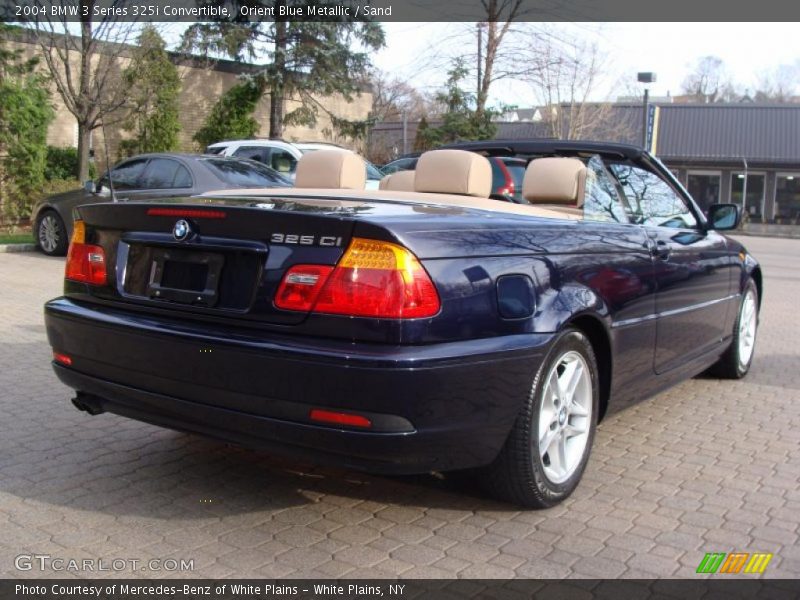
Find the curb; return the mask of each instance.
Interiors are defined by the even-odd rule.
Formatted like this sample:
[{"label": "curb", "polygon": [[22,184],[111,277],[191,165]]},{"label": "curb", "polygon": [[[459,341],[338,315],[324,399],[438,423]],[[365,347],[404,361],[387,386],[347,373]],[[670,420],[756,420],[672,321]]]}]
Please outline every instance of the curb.
[{"label": "curb", "polygon": [[0,244],[0,253],[8,253],[31,252],[36,251],[36,245],[33,243],[19,243],[15,244]]},{"label": "curb", "polygon": [[760,232],[750,232],[736,231],[729,234],[733,236],[770,238],[791,239],[800,239],[800,233],[782,233]]}]

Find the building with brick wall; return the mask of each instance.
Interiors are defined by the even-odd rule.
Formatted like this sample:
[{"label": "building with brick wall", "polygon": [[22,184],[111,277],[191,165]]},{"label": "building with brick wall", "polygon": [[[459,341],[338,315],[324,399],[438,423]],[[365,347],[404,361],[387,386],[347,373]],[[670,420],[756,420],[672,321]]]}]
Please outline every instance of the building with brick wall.
[{"label": "building with brick wall", "polygon": [[[208,61],[200,58],[178,53],[170,53],[171,58],[178,68],[181,83],[179,120],[181,126],[178,151],[196,152],[201,150],[192,138],[196,131],[201,127],[215,102],[245,74],[257,71],[259,66],[226,60]],[[54,85],[51,98],[56,115],[48,131],[47,141],[49,145],[64,147],[77,147],[78,131],[75,119],[65,106]],[[372,94],[365,88],[361,93],[349,100],[337,95],[317,98],[326,109],[339,118],[350,120],[363,120],[368,117],[372,103]],[[322,110],[314,127],[286,127],[283,138],[289,141],[331,141],[352,147],[352,141],[338,139],[327,131],[331,129],[331,119]],[[8,49],[21,49],[26,57],[37,56],[41,51],[30,31],[17,30],[17,36],[5,38]],[[106,127],[105,132],[108,138],[108,156],[114,163],[119,157],[119,143],[127,135],[119,121]],[[91,145],[99,169],[104,169],[106,150],[102,127],[92,131]],[[257,105],[254,116],[261,127],[256,136],[267,137],[269,128],[269,99],[266,95]],[[120,72],[130,63],[129,52],[123,50],[118,57],[116,66]],[[291,110],[299,101],[288,98],[286,103],[287,111]],[[112,115],[107,121],[112,122],[119,119]]]}]

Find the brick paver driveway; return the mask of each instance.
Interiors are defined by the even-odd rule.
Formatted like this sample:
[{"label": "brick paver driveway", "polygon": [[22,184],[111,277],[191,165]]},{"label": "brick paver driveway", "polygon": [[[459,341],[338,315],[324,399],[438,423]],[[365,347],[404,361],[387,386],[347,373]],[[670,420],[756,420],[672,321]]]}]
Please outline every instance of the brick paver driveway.
[{"label": "brick paver driveway", "polygon": [[[486,499],[466,483],[442,481],[433,477],[383,478],[280,461],[266,455],[108,415],[89,417],[70,406],[70,391],[53,376],[42,320],[42,303],[59,292],[63,261],[34,254],[0,254],[0,576],[40,576],[39,571],[16,571],[14,558],[21,554],[43,554],[66,559],[194,559],[195,572],[134,572],[134,576],[267,577],[293,576],[512,577],[605,577],[692,576],[705,552],[758,551],[775,553],[766,576],[800,576],[800,325],[800,277],[796,261],[800,254],[800,241],[749,238],[745,241],[764,264],[766,295],[755,362],[750,376],[741,383],[698,378],[602,422],[583,482],[568,503],[546,511],[523,511]],[[45,576],[66,575],[46,570]]]}]

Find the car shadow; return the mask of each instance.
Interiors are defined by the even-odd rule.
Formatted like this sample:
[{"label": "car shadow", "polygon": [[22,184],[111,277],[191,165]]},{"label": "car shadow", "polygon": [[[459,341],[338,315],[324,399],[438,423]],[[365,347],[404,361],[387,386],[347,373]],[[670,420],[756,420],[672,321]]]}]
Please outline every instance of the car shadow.
[{"label": "car shadow", "polygon": [[[18,386],[8,386],[0,403],[0,492],[34,502],[108,514],[160,518],[198,519],[253,512],[276,511],[315,503],[326,497],[336,496],[340,504],[354,505],[362,500],[382,504],[418,506],[465,511],[483,510],[516,511],[515,507],[490,499],[471,477],[462,473],[444,476],[426,475],[386,477],[333,468],[310,465],[191,434],[169,430],[110,414],[92,417],[75,409],[69,401],[75,394],[59,382],[49,366],[50,356],[48,345],[39,341],[10,343],[12,355],[19,357],[24,378]],[[44,334],[40,326],[35,326],[26,335]]]},{"label": "car shadow", "polygon": [[[82,424],[70,425],[71,436],[92,460],[89,464],[74,453],[56,460],[58,467],[47,470],[47,478],[40,482],[31,482],[36,476],[9,481],[0,478],[0,490],[41,502],[116,515],[136,515],[154,518],[207,518],[210,514],[219,517],[256,511],[279,510],[315,503],[325,497],[367,501],[381,504],[404,505],[467,511],[482,510],[511,511],[515,508],[487,497],[475,480],[464,474],[398,476],[386,477],[301,463],[185,433],[161,430],[112,415],[102,415],[92,419],[122,421],[125,440],[100,442],[95,447],[81,435]],[[143,435],[138,442],[133,434],[137,428]],[[48,438],[54,432],[42,432]],[[90,439],[100,438],[92,433]],[[37,439],[28,442],[35,446]]]}]

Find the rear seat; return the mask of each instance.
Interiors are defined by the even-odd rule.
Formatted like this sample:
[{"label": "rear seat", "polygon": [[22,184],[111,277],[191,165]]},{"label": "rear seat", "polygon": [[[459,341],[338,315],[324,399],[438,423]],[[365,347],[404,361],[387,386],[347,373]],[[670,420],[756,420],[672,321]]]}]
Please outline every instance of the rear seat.
[{"label": "rear seat", "polygon": [[492,172],[490,163],[486,158],[475,153],[462,150],[447,149],[425,152],[420,156],[416,166],[414,181],[414,191],[424,193],[452,194],[472,196],[486,198],[490,196],[492,185]]},{"label": "rear seat", "polygon": [[560,157],[547,157],[532,160],[527,167],[523,182],[523,197],[534,205],[567,214],[582,216],[584,203],[586,179],[586,167],[583,162],[576,158]]},{"label": "rear seat", "polygon": [[395,191],[404,191],[411,192],[415,191],[415,170],[403,170],[387,175],[380,180],[379,187],[380,190]]},{"label": "rear seat", "polygon": [[303,155],[298,162],[294,188],[334,189],[346,189],[361,190],[365,189],[366,179],[366,163],[358,154],[336,150],[317,150]]}]

